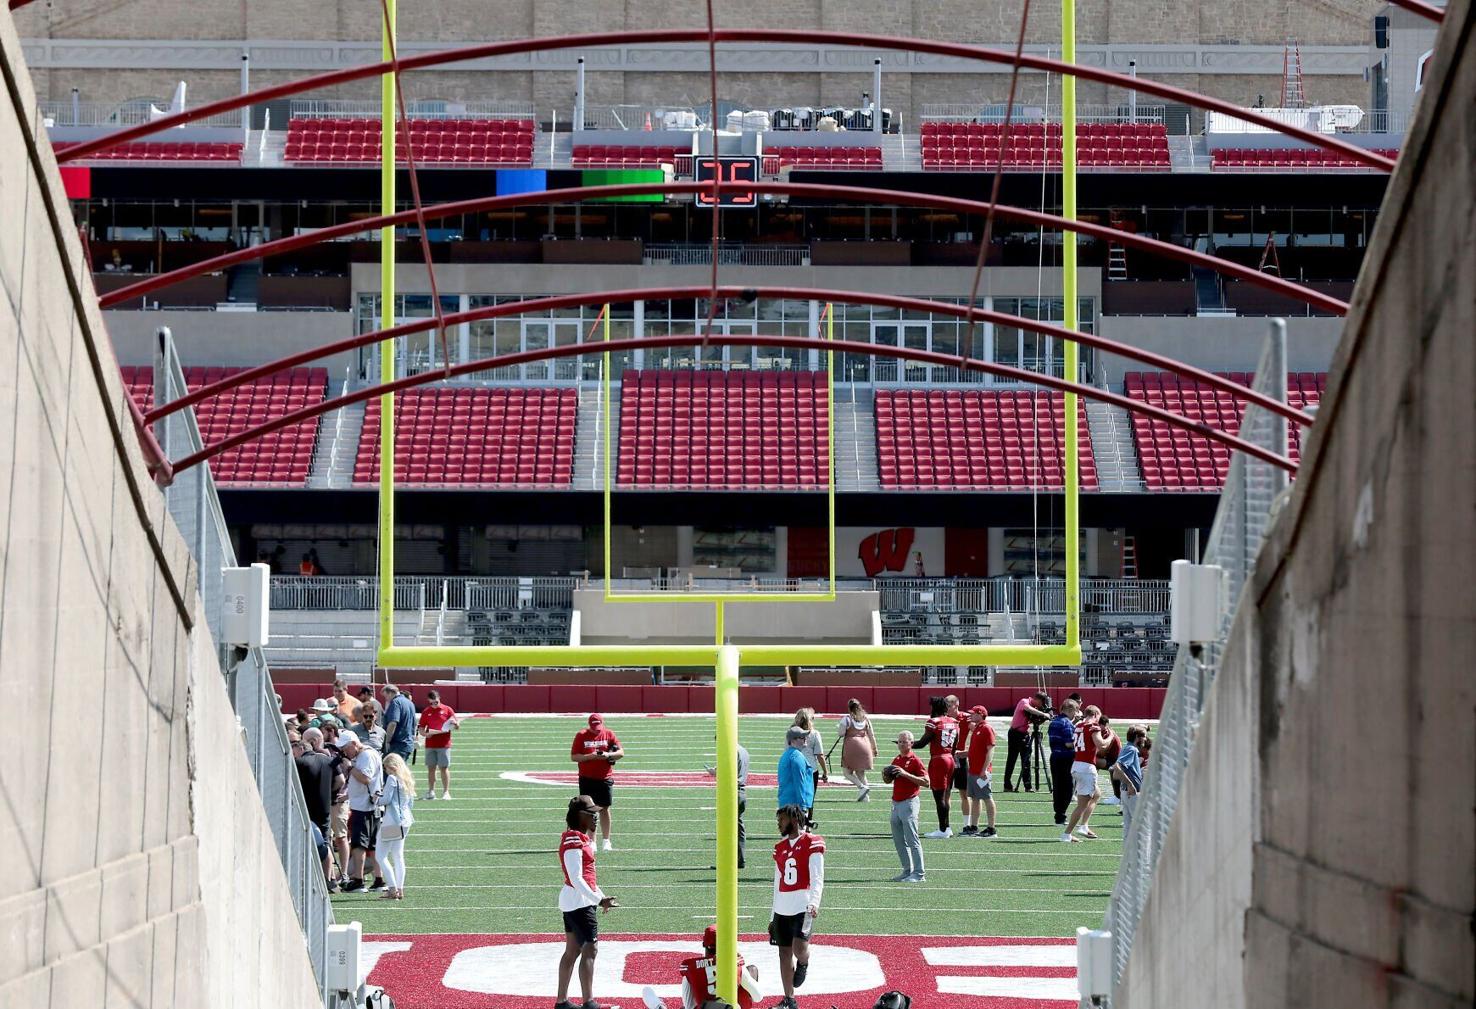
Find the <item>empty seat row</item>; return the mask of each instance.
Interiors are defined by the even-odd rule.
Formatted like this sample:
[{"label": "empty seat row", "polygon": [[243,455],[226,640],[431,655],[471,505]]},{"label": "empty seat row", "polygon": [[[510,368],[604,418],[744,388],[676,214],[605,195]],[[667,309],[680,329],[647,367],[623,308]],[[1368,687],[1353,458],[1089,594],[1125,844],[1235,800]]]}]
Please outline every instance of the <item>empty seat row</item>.
[{"label": "empty seat row", "polygon": [[[1339,153],[1312,148],[1268,149],[1223,148],[1212,151],[1212,167],[1220,168],[1322,169],[1326,168],[1349,169],[1368,169],[1365,165]],[[1379,148],[1372,152],[1390,158],[1398,158],[1398,149]]]},{"label": "empty seat row", "polygon": [[[89,155],[86,160],[169,161],[214,162],[240,163],[243,147],[242,143],[204,142],[129,142]],[[61,142],[53,145],[58,152],[78,145],[74,142]]]},{"label": "empty seat row", "polygon": [[[885,489],[976,489],[999,490],[1058,489],[1064,486],[1064,398],[1060,393],[978,390],[879,390],[876,395],[877,460],[881,486]],[[1098,485],[1084,406],[1078,402],[1079,451],[1081,486],[1090,491]]]},{"label": "empty seat row", "polygon": [[[1079,138],[1115,137],[1167,137],[1166,128],[1162,123],[1079,123],[1076,131]],[[925,121],[920,128],[922,138],[941,136],[997,136],[1006,132],[1003,122],[976,123],[951,121]],[[1008,131],[1011,136],[1062,136],[1062,126],[1057,123],[1044,124],[1036,122],[1010,122]]]},{"label": "empty seat row", "polygon": [[789,166],[802,167],[864,169],[880,169],[883,163],[881,147],[801,146],[778,146],[766,150],[766,161],[775,157],[780,168]]},{"label": "empty seat row", "polygon": [[[1150,490],[1216,491],[1223,487],[1231,456],[1229,447],[1144,414],[1132,414],[1132,425],[1145,487]],[[1126,396],[1230,433],[1239,432],[1245,411],[1245,401],[1228,392],[1183,379],[1168,372],[1129,372],[1125,377]],[[1301,410],[1319,403],[1325,387],[1326,374],[1303,372],[1288,374],[1288,404]],[[1300,458],[1300,425],[1288,424],[1288,456],[1295,464]],[[1247,373],[1224,373],[1220,376],[1249,387],[1253,376]]]},{"label": "empty seat row", "polygon": [[572,165],[577,166],[598,166],[605,165],[615,167],[655,166],[661,163],[672,163],[679,156],[691,156],[690,147],[681,147],[669,145],[614,145],[592,144],[588,145],[575,145],[572,149]]},{"label": "empty seat row", "polygon": [[[203,442],[208,446],[325,399],[328,371],[322,368],[298,368],[233,388],[199,403],[194,409]],[[319,424],[316,418],[263,435],[210,460],[211,473],[221,484],[304,486],[311,468]],[[152,367],[122,367],[123,381],[131,397],[145,412],[153,406],[153,371]],[[191,390],[210,385],[244,369],[213,367],[185,369],[186,383]]]},{"label": "empty seat row", "polygon": [[[410,390],[396,396],[395,480],[420,485],[527,487],[568,487],[572,481],[578,398],[574,389],[471,388]],[[373,483],[379,479],[380,410],[378,400],[371,400],[367,409],[354,470],[354,483]]]},{"label": "empty seat row", "polygon": [[724,372],[626,371],[622,377],[616,483],[621,486],[642,488],[755,489],[819,489],[828,484],[830,453],[828,391],[824,372]]},{"label": "empty seat row", "polygon": [[[397,161],[408,161],[411,153],[419,163],[531,165],[534,140],[533,126],[531,120],[461,120],[412,120],[408,134],[403,124],[397,125]],[[293,118],[290,124],[284,152],[285,161],[299,163],[363,163],[379,161],[382,155],[380,122],[372,119],[337,119]]]}]

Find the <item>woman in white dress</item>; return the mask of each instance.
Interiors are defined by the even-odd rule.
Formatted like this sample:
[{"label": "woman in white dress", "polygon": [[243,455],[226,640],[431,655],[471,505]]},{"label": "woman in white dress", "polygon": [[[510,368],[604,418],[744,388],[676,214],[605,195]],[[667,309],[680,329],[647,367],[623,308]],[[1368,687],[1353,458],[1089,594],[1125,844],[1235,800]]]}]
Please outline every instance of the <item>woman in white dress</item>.
[{"label": "woman in white dress", "polygon": [[839,723],[839,736],[842,743],[842,765],[844,777],[859,789],[858,802],[868,801],[871,788],[867,780],[867,773],[872,769],[878,750],[873,728],[867,712],[857,699],[851,699],[848,703],[848,713],[842,716]]}]

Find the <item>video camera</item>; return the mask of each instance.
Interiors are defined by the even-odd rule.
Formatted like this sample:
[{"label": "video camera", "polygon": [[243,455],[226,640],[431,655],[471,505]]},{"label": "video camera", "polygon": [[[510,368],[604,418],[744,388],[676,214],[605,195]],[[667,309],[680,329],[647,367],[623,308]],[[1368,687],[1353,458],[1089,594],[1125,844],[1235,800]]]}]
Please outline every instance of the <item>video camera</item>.
[{"label": "video camera", "polygon": [[911,1001],[909,997],[897,991],[889,991],[880,996],[872,1009],[910,1009]]}]

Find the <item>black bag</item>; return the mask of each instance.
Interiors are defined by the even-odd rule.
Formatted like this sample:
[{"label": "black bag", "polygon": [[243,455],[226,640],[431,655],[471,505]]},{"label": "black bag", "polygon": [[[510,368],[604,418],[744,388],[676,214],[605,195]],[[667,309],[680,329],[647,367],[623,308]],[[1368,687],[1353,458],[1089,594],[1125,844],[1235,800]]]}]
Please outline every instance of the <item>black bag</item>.
[{"label": "black bag", "polygon": [[896,991],[889,991],[879,997],[873,1009],[910,1009],[911,1001],[909,997]]}]

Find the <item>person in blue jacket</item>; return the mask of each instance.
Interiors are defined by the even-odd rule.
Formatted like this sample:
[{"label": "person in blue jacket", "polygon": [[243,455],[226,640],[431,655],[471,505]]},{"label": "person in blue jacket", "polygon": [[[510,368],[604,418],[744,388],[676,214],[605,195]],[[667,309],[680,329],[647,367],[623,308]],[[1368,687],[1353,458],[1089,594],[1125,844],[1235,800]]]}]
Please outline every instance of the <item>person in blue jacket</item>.
[{"label": "person in blue jacket", "polygon": [[1048,725],[1047,733],[1050,746],[1050,768],[1055,824],[1066,824],[1066,814],[1072,798],[1071,767],[1074,761],[1075,733],[1074,719],[1078,711],[1077,702],[1068,698]]},{"label": "person in blue jacket", "polygon": [[809,731],[793,724],[787,731],[787,746],[778,763],[778,807],[797,806],[808,809],[814,806],[815,783],[803,751],[809,738]]}]

